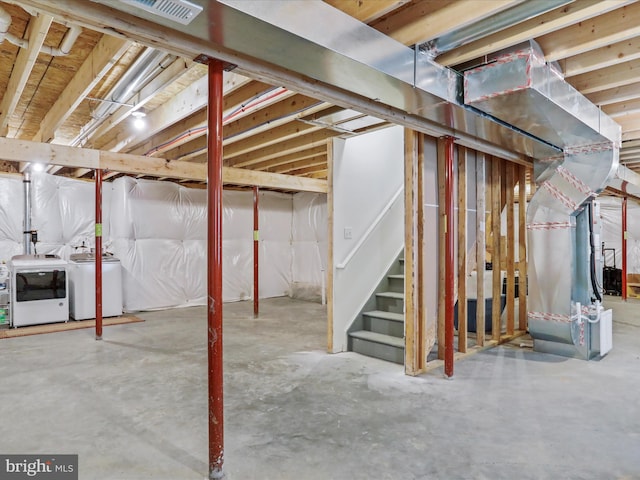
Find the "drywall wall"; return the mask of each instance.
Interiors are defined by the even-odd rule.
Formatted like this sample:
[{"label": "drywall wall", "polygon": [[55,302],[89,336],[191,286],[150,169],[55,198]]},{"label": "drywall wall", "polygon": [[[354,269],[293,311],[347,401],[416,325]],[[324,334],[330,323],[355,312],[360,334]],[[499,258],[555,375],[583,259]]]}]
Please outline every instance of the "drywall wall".
[{"label": "drywall wall", "polygon": [[403,128],[392,127],[351,138],[334,140],[333,145],[333,169],[334,221],[333,244],[334,248],[333,307],[333,351],[338,352],[347,350],[347,329],[404,246],[404,199],[402,192],[404,181],[404,163]]}]

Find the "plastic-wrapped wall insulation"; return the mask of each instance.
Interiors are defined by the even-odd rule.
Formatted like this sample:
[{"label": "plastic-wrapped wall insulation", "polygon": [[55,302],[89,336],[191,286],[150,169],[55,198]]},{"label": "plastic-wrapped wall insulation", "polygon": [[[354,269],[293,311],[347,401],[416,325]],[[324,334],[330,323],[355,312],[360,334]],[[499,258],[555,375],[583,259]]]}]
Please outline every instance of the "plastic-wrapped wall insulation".
[{"label": "plastic-wrapped wall insulation", "polygon": [[[602,221],[602,241],[606,249],[615,249],[615,265],[617,269],[622,269],[622,201],[619,197],[601,196],[597,200],[600,204],[600,213]],[[613,252],[605,251],[605,262],[607,266],[614,267],[614,261]],[[628,207],[632,204],[629,200]],[[628,208],[628,219],[630,219],[629,212]]]},{"label": "plastic-wrapped wall insulation", "polygon": [[327,203],[325,194],[309,193],[299,193],[293,196],[292,250],[293,258],[291,292],[291,297],[314,301],[320,301],[322,292],[323,277],[326,286],[328,244],[327,239]]},{"label": "plastic-wrapped wall insulation", "polygon": [[[54,253],[68,260],[70,254],[80,250],[84,242],[86,248],[94,247],[95,197],[95,183],[44,174],[34,174],[32,178],[32,228],[38,232],[38,242],[36,247],[38,253]],[[105,184],[103,188],[103,224],[104,248],[109,251],[109,226],[111,189],[109,184]]]},{"label": "plastic-wrapped wall insulation", "polygon": [[[103,190],[103,230],[105,250],[115,254],[123,263],[124,308],[129,311],[206,304],[206,191],[186,188],[173,183],[143,180],[124,177],[105,184]],[[293,281],[311,284],[315,290],[320,291],[321,280],[319,269],[314,266],[326,261],[326,194],[300,194],[296,196],[271,192],[260,192],[260,294],[262,298],[285,295],[291,292]],[[38,231],[37,253],[54,253],[66,258],[84,245],[87,249],[94,246],[95,185],[89,182],[42,174],[32,176],[32,227]],[[247,300],[253,297],[253,214],[252,191],[224,191],[223,244],[223,301]],[[23,209],[23,182],[19,176],[1,176],[0,181],[0,260],[8,261],[12,256],[22,253]],[[304,258],[308,251],[312,259]]]},{"label": "plastic-wrapped wall insulation", "polygon": [[24,207],[22,199],[23,197],[23,187],[22,180],[16,176],[0,176],[0,261],[8,262],[12,256],[23,253],[23,215]]}]

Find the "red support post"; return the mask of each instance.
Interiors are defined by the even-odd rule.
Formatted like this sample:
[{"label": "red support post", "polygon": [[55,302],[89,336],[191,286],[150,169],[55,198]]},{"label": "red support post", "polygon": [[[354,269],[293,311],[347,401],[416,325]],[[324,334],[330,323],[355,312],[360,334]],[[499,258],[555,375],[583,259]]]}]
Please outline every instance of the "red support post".
[{"label": "red support post", "polygon": [[259,208],[259,197],[258,199],[259,190],[257,186],[253,186],[253,209],[254,217],[253,221],[254,229],[253,233],[254,247],[253,255],[254,257],[254,289],[253,293],[254,301],[254,317],[259,316]]},{"label": "red support post", "polygon": [[627,197],[624,197],[622,201],[622,270],[621,274],[622,278],[622,300],[627,301]]},{"label": "red support post", "polygon": [[453,199],[454,185],[453,163],[454,161],[454,137],[446,136],[445,141],[445,210],[446,214],[445,225],[445,302],[445,335],[444,368],[445,376],[451,378],[454,372],[454,309],[455,301],[454,294],[455,278],[454,247],[454,203]]},{"label": "red support post", "polygon": [[208,174],[207,183],[208,205],[207,269],[208,307],[207,319],[208,325],[208,360],[209,448],[209,479],[222,478],[223,474],[224,435],[223,398],[223,337],[222,270],[222,203],[223,181],[222,171],[223,163],[222,153],[223,129],[222,119],[223,105],[223,62],[212,58],[208,65],[208,84],[209,88],[208,113]]},{"label": "red support post", "polygon": [[103,318],[102,299],[102,175],[103,173],[101,169],[96,169],[95,172],[95,336],[96,340],[102,340],[102,322]]}]

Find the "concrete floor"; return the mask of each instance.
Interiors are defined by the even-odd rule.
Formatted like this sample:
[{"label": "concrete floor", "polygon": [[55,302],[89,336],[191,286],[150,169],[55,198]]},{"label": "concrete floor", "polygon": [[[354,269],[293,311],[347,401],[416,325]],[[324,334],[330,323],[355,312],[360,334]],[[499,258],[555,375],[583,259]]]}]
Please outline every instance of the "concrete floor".
[{"label": "concrete floor", "polygon": [[[614,349],[604,360],[588,362],[540,354],[513,345],[495,348],[457,362],[454,380],[444,380],[441,370],[417,378],[405,377],[400,366],[352,354],[327,355],[323,351],[326,335],[324,307],[281,298],[261,302],[263,317],[253,320],[251,302],[225,304],[226,469],[227,479],[339,479],[640,479],[640,302],[607,298],[607,304],[615,309]],[[123,480],[152,479],[181,480],[206,478],[207,467],[206,344],[204,307],[140,314],[147,322],[105,328],[103,342],[94,341],[91,329],[0,340],[0,453],[79,453],[80,479]]]}]

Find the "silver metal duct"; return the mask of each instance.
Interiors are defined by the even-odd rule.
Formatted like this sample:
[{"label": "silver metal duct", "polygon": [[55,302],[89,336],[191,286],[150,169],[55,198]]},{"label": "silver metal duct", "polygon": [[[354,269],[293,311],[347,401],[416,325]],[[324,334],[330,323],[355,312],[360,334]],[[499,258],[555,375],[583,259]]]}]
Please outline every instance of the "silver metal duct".
[{"label": "silver metal duct", "polygon": [[576,0],[538,0],[524,2],[506,10],[497,13],[481,21],[473,23],[463,28],[444,35],[421,45],[431,56],[435,57],[456,48],[529,19],[535,17],[562,6],[571,3]]},{"label": "silver metal duct", "polygon": [[563,154],[535,161],[535,175],[539,187],[532,199],[527,212],[527,224],[529,244],[529,330],[534,340],[534,349],[589,359],[596,351],[585,332],[584,322],[573,314],[577,304],[586,305],[593,303],[587,268],[589,257],[588,222],[584,212],[585,205],[605,188],[617,169],[621,132],[619,126],[562,79],[561,75],[547,64],[537,46],[531,42],[512,52],[496,56],[490,64],[465,72],[465,103],[530,133],[563,149]]}]

